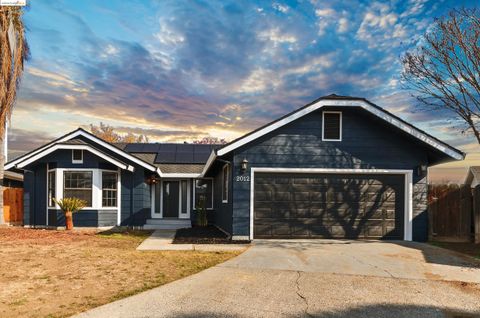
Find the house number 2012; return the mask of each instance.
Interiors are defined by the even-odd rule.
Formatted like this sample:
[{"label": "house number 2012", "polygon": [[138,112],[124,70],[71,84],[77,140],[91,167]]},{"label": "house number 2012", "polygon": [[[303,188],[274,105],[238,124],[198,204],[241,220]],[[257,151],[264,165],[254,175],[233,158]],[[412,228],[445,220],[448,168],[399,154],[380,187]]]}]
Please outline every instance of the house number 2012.
[{"label": "house number 2012", "polygon": [[240,175],[242,176],[236,176],[236,179],[234,179],[238,182],[249,182],[250,180],[250,176]]}]

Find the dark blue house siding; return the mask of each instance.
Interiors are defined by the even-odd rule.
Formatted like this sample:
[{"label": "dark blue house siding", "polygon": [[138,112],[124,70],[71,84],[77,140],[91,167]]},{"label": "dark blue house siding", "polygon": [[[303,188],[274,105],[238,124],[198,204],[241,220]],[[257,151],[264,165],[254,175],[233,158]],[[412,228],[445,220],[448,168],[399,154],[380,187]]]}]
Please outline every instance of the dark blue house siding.
[{"label": "dark blue house siding", "polygon": [[[413,240],[423,241],[427,239],[427,232],[428,222],[426,210],[426,199],[427,191],[426,176],[417,176],[415,172],[420,164],[428,164],[427,149],[416,140],[363,110],[359,109],[336,109],[332,107],[328,110],[342,110],[342,141],[322,141],[322,115],[321,111],[314,112],[296,120],[234,151],[233,168],[233,180],[237,176],[242,174],[240,167],[242,159],[247,159],[249,163],[245,175],[250,175],[250,167],[314,168],[373,169],[404,169],[413,170],[413,192],[414,196],[413,207]],[[250,182],[233,181],[233,221],[232,234],[238,236],[249,236],[250,216]]]},{"label": "dark blue house siding", "polygon": [[230,181],[229,183],[230,187],[228,192],[229,194],[229,198],[227,203],[222,203],[222,185],[223,177],[222,170],[223,164],[216,167],[213,173],[214,179],[213,181],[214,185],[214,222],[216,225],[231,234],[233,230],[232,206],[233,208],[232,199],[233,198],[232,191],[232,181],[231,177],[232,175],[230,172]]},{"label": "dark blue house siding", "polygon": [[[75,226],[82,227],[106,227],[115,226],[117,223],[117,210],[82,210],[73,214],[73,222]],[[56,226],[65,226],[65,219],[64,214],[61,210],[49,209],[49,224]]]},{"label": "dark blue house siding", "polygon": [[[25,174],[24,189],[24,225],[45,226],[47,217],[47,201],[46,187],[47,165],[51,168],[64,168],[117,170],[118,168],[105,160],[85,150],[82,164],[72,164],[71,150],[58,150],[38,160],[30,166]],[[121,197],[120,201],[121,225],[140,226],[145,224],[146,219],[150,217],[150,187],[146,182],[150,172],[146,172],[144,168],[134,163],[120,158],[120,160],[134,166],[134,172],[121,170]],[[80,227],[90,227],[113,226],[117,224],[117,209],[83,210],[74,214],[74,225]],[[60,210],[48,209],[48,226],[64,226],[64,217]],[[107,151],[100,146],[93,145],[99,150]]]}]

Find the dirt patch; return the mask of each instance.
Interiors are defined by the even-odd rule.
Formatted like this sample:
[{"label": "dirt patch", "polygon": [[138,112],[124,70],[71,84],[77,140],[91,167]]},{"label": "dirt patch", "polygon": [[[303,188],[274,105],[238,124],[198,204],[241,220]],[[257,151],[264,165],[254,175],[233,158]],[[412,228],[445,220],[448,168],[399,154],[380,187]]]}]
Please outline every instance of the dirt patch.
[{"label": "dirt patch", "polygon": [[407,253],[392,253],[388,254],[380,254],[383,256],[394,258],[399,259],[397,258],[412,260],[418,260],[419,258]]},{"label": "dirt patch", "polygon": [[139,243],[148,236],[150,232],[136,231],[120,233],[113,232],[77,231],[72,232],[15,228],[1,228],[0,233],[0,257],[1,261],[0,274],[0,317],[65,317],[169,282],[192,274],[222,262],[238,254],[234,252],[218,252],[212,253],[192,251],[142,252],[135,250]]},{"label": "dirt patch", "polygon": [[177,230],[172,244],[229,244],[250,243],[250,241],[232,241],[224,232],[220,231],[217,227],[212,226],[200,227],[185,228]]},{"label": "dirt patch", "polygon": [[478,295],[480,298],[480,284],[470,283],[466,282],[452,281],[447,283],[463,292],[465,292],[471,294]]},{"label": "dirt patch", "polygon": [[463,254],[467,255],[474,258],[478,260],[480,260],[480,244],[476,244],[469,242],[431,242],[430,244],[457,252]]}]

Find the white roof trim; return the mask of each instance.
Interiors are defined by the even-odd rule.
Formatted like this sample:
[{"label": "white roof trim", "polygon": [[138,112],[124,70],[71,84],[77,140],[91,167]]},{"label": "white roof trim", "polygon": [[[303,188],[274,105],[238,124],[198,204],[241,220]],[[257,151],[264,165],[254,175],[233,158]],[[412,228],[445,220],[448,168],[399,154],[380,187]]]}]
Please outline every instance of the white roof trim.
[{"label": "white roof trim", "polygon": [[393,125],[444,153],[457,160],[463,160],[464,156],[460,153],[411,126],[406,124],[384,111],[379,109],[364,101],[355,99],[349,100],[334,100],[324,99],[288,116],[236,141],[229,145],[217,151],[217,156],[221,156],[281,127],[295,120],[308,114],[325,106],[358,107],[362,108]]},{"label": "white roof trim", "polygon": [[[79,136],[82,136],[97,143],[98,144],[118,154],[131,161],[136,163],[141,166],[151,171],[156,171],[156,167],[146,163],[141,160],[114,146],[106,142],[99,138],[88,133],[81,129],[78,129],[74,131],[55,141],[53,144],[56,144],[64,142]],[[9,169],[15,166],[19,163],[35,155],[52,146],[52,144],[48,144],[30,153],[25,156],[20,157],[10,162],[5,166],[5,170]]]},{"label": "white roof trim", "polygon": [[4,174],[4,178],[6,178],[19,181],[23,181],[24,179],[24,178],[23,174],[11,171],[5,171]]},{"label": "white roof trim", "polygon": [[204,177],[206,173],[207,172],[214,161],[216,157],[215,150],[212,150],[212,151],[202,171],[200,175],[200,177]]},{"label": "white roof trim", "polygon": [[22,168],[51,153],[57,150],[64,149],[74,149],[85,150],[90,152],[113,164],[122,169],[130,171],[134,171],[134,167],[130,165],[125,164],[107,155],[88,145],[70,145],[56,144],[42,151],[15,165],[15,167]]}]

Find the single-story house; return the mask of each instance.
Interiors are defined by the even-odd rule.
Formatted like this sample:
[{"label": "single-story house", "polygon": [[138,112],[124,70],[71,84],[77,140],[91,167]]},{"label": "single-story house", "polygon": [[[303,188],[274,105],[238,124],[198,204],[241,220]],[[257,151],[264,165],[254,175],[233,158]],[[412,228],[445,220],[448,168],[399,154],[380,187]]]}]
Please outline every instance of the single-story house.
[{"label": "single-story house", "polygon": [[480,166],[470,166],[468,170],[467,175],[464,182],[465,185],[470,185],[471,188],[474,188],[480,184]]},{"label": "single-story house", "polygon": [[87,201],[89,206],[73,216],[76,226],[140,226],[146,228],[174,228],[191,226],[199,199],[204,198],[211,222],[232,235],[233,239],[278,238],[377,238],[425,241],[428,235],[427,202],[427,168],[435,164],[464,159],[463,153],[363,98],[329,95],[318,99],[225,145],[169,144],[156,143],[115,145],[104,141],[80,128],[5,164],[6,168],[24,171],[24,205],[26,226],[63,226],[64,217],[52,198],[78,197]]}]

